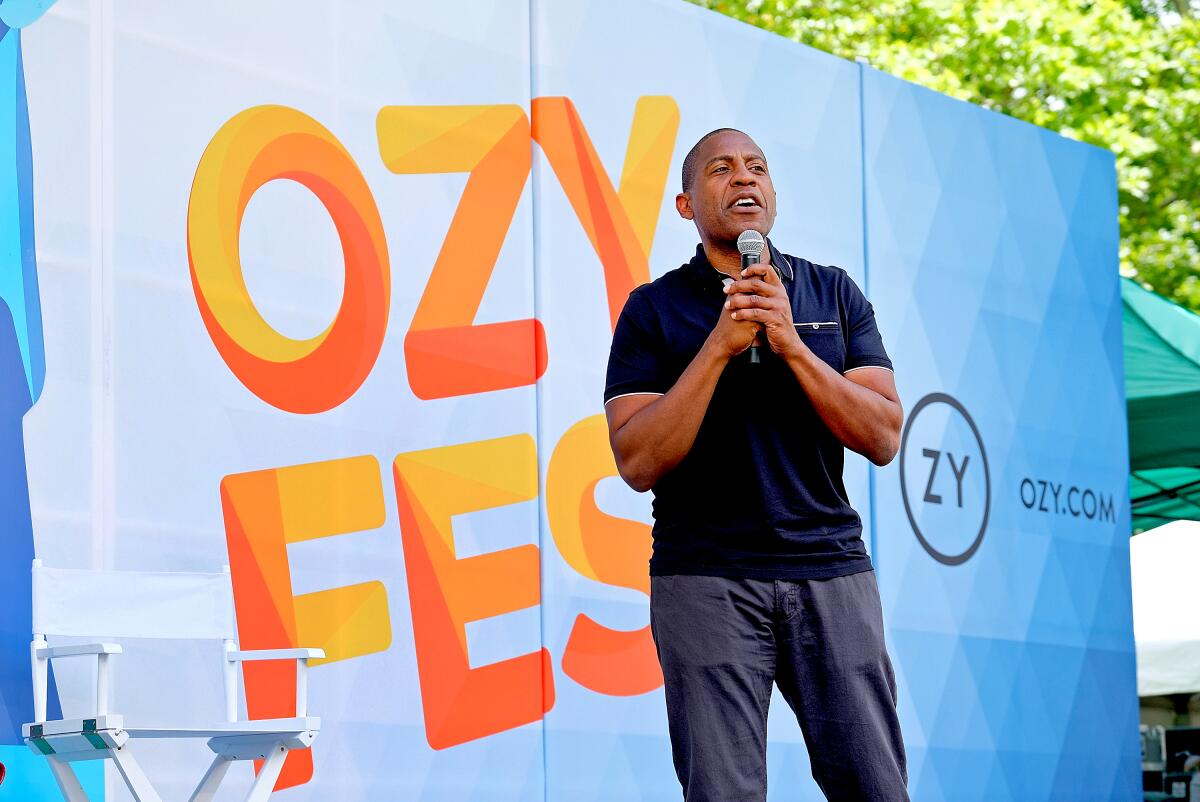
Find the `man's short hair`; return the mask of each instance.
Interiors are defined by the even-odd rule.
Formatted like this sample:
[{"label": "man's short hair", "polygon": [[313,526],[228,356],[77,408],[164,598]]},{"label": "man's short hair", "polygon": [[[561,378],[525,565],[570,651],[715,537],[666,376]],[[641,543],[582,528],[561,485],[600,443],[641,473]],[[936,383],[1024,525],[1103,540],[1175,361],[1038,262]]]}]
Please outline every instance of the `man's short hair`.
[{"label": "man's short hair", "polygon": [[682,167],[682,192],[688,192],[694,180],[696,167],[695,163],[699,149],[706,141],[714,136],[727,132],[734,132],[746,135],[743,131],[728,126],[711,131],[700,138],[685,156]]}]

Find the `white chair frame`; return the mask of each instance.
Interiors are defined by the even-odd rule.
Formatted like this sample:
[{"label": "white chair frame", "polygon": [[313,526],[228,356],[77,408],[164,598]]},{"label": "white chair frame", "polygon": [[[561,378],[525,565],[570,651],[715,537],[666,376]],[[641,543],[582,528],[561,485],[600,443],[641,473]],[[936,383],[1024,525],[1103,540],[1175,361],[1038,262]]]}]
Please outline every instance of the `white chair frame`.
[{"label": "white chair frame", "polygon": [[[44,633],[35,632],[31,645],[35,721],[22,726],[22,735],[31,750],[45,756],[66,802],[90,802],[70,764],[82,760],[111,759],[136,802],[162,802],[133,755],[133,744],[140,739],[205,738],[214,758],[190,797],[190,802],[211,802],[233,761],[265,760],[245,798],[246,802],[263,802],[269,798],[289,751],[310,747],[320,730],[320,718],[308,716],[308,661],[326,657],[322,649],[305,648],[241,651],[232,638],[223,638],[222,670],[226,721],[199,728],[126,728],[123,715],[110,713],[109,660],[124,651],[118,643],[104,642],[50,647]],[[237,666],[243,662],[272,660],[296,660],[296,717],[279,719],[238,721]],[[50,660],[94,656],[96,660],[96,714],[78,719],[47,720],[48,679]],[[35,583],[42,561],[34,560]],[[122,572],[106,572],[116,577]]]}]

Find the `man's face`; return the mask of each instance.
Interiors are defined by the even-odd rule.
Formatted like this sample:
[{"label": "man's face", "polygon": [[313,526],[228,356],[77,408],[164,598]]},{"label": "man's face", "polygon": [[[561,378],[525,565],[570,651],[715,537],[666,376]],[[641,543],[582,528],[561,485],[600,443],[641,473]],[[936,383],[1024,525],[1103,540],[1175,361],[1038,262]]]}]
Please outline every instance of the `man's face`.
[{"label": "man's face", "polygon": [[753,229],[766,236],[771,229],[776,215],[776,197],[764,154],[749,137],[740,132],[730,131],[713,136],[702,144],[695,163],[695,172],[691,188],[677,197],[677,208],[682,217],[694,220],[702,238],[707,241],[725,244],[733,244],[744,230]]}]

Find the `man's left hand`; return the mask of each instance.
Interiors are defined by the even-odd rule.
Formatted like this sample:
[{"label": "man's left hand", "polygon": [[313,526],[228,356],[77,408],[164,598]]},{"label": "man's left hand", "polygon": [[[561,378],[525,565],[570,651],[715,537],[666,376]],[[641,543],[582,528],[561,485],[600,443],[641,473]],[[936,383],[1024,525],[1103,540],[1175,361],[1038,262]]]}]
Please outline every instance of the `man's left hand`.
[{"label": "man's left hand", "polygon": [[771,350],[783,357],[804,347],[793,323],[790,300],[780,278],[773,268],[762,264],[750,266],[741,272],[742,278],[728,285],[725,290],[728,296],[725,309],[735,319],[755,322],[761,324]]}]

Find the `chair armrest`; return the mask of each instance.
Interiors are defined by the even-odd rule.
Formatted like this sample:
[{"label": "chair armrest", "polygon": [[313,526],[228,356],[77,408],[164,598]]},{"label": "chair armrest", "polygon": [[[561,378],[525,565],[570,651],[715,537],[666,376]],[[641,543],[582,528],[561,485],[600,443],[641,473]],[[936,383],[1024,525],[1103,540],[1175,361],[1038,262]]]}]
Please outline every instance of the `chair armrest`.
[{"label": "chair armrest", "polygon": [[295,659],[299,660],[322,659],[326,656],[322,649],[306,648],[290,648],[288,649],[251,650],[229,651],[226,656],[230,662],[240,662]]},{"label": "chair armrest", "polygon": [[45,722],[47,715],[47,697],[49,666],[49,660],[56,658],[82,656],[93,656],[97,657],[96,680],[96,716],[108,715],[109,691],[109,671],[108,660],[111,655],[124,653],[120,645],[112,643],[96,643],[49,647],[43,636],[36,636],[31,645],[31,653],[35,723]]},{"label": "chair armrest", "polygon": [[285,649],[249,650],[226,651],[226,658],[229,663],[293,659],[297,661],[295,678],[296,684],[296,717],[307,717],[307,702],[308,690],[307,675],[309,667],[308,661],[314,659],[322,659],[326,656],[324,650],[315,648],[289,648]]},{"label": "chair armrest", "polygon": [[43,659],[79,656],[122,654],[124,649],[119,644],[107,643],[93,643],[53,647],[41,646],[34,648],[35,657]]}]

